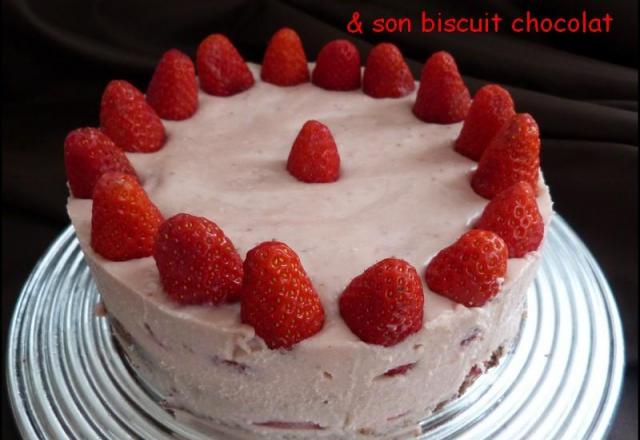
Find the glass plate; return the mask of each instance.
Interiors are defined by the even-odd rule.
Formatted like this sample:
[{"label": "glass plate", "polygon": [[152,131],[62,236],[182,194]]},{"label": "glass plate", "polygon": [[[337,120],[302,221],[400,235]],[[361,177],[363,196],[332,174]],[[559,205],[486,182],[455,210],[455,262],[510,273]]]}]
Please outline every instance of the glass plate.
[{"label": "glass plate", "polygon": [[[620,319],[609,287],[599,267],[583,243],[557,214],[551,224],[543,251],[544,259],[536,280],[528,293],[528,318],[524,320],[518,341],[498,366],[479,378],[466,393],[420,424],[421,438],[438,439],[460,438],[523,439],[597,439],[606,436],[620,393],[624,363],[624,350]],[[105,319],[96,319],[93,312],[99,298],[73,231],[70,226],[63,232],[37,264],[22,290],[11,325],[7,361],[8,389],[17,424],[25,439],[185,439],[228,438],[211,427],[196,423],[181,423],[162,407],[162,399],[140,381],[119,354]]]}]

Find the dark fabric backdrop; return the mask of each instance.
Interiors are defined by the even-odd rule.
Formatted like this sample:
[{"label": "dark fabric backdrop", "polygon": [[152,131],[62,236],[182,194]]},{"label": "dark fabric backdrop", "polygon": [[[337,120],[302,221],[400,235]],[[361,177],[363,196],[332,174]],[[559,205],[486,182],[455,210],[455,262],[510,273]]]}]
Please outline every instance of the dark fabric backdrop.
[{"label": "dark fabric backdrop", "polygon": [[[399,44],[416,76],[427,55],[442,48],[454,54],[472,92],[487,81],[503,83],[513,93],[518,111],[532,113],[540,124],[542,136],[542,170],[552,190],[556,210],[576,229],[600,262],[612,286],[622,314],[627,345],[627,368],[623,399],[610,437],[622,439],[637,438],[637,312],[638,300],[637,251],[637,91],[637,1],[631,0],[493,1],[404,1],[382,0],[363,4],[358,2],[250,1],[213,2],[208,0],[150,2],[142,0],[71,0],[61,1],[11,0],[3,2],[2,156],[3,353],[8,322],[18,291],[39,255],[68,222],[65,210],[66,189],[61,147],[67,131],[82,126],[97,125],[99,98],[108,79],[127,78],[144,91],[156,61],[165,50],[175,46],[193,56],[198,42],[212,31],[226,33],[248,60],[260,62],[269,35],[282,26],[294,27],[300,34],[310,59],[314,59],[321,46],[331,39],[346,37],[345,25],[355,9],[367,20],[377,16],[418,16],[422,9],[454,15],[478,15],[485,11],[500,12],[506,20],[528,9],[549,16],[574,15],[585,9],[594,16],[609,12],[614,18],[611,34],[580,35],[513,34],[507,31],[496,34],[372,34],[349,36],[365,57],[374,42],[385,40]],[[15,438],[7,403],[3,398],[3,438]]]}]

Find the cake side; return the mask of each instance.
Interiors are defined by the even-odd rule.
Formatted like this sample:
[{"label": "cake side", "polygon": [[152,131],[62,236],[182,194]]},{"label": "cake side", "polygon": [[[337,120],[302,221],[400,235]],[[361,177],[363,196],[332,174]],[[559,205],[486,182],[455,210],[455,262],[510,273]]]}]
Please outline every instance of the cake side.
[{"label": "cake side", "polygon": [[[130,335],[132,341],[123,341],[124,350],[138,364],[141,374],[165,396],[169,405],[217,421],[234,424],[258,432],[272,432],[273,428],[259,426],[273,421],[320,427],[327,433],[383,432],[423,418],[441,402],[454,398],[473,365],[482,365],[499,346],[509,347],[519,328],[528,289],[536,273],[540,257],[537,252],[511,265],[510,270],[518,273],[514,283],[505,287],[496,298],[481,308],[469,309],[461,306],[454,312],[445,313],[425,324],[422,330],[396,346],[388,348],[373,346],[362,342],[338,341],[310,344],[303,343],[289,352],[268,350],[249,328],[230,317],[214,321],[195,318],[187,311],[151,296],[142,295],[112,277],[89,249],[86,255],[106,309]],[[385,376],[387,372],[403,365],[412,365],[404,374]],[[268,400],[255,398],[269,395]]]}]

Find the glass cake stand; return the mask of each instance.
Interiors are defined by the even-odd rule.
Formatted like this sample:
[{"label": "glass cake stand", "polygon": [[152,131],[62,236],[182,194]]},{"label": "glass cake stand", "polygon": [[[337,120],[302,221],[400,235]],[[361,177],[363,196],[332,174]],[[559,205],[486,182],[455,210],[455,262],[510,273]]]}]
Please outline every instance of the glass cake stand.
[{"label": "glass cake stand", "polygon": [[[611,291],[600,269],[588,250],[563,219],[556,215],[551,224],[543,250],[544,259],[536,280],[528,293],[528,317],[523,322],[519,338],[512,352],[506,354],[498,366],[479,378],[464,394],[421,423],[418,438],[441,439],[459,438],[472,439],[598,439],[606,436],[620,393],[624,365],[623,340],[620,320]],[[105,319],[95,319],[94,310],[99,298],[73,231],[69,226],[52,245],[36,266],[24,287],[16,307],[10,330],[7,361],[8,391],[19,430],[26,439],[186,439],[229,438],[209,425],[177,421],[162,405],[162,399],[140,381],[119,354]]]}]

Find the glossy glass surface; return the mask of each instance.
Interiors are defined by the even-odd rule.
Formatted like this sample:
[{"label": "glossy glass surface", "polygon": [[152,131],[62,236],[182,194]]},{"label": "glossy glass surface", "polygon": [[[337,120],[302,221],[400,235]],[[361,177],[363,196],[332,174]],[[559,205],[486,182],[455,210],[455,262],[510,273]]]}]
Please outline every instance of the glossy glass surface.
[{"label": "glossy glass surface", "polygon": [[[613,297],[599,267],[584,245],[560,217],[556,216],[551,225],[544,249],[544,260],[535,282],[528,294],[528,314],[514,350],[504,356],[500,365],[479,378],[467,392],[421,424],[419,438],[440,439],[553,439],[597,439],[605,436],[619,396],[624,363],[621,325]],[[99,297],[70,226],[53,244],[37,265],[25,285],[16,308],[10,331],[7,365],[8,389],[19,429],[26,439],[177,439],[230,438],[212,427],[199,423],[179,423],[162,406],[162,398],[140,382],[116,349],[106,319],[95,319],[94,310]],[[399,438],[406,438],[407,433],[398,433]]]}]

